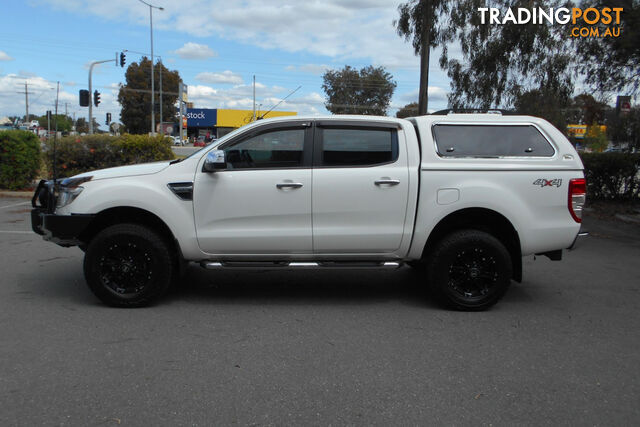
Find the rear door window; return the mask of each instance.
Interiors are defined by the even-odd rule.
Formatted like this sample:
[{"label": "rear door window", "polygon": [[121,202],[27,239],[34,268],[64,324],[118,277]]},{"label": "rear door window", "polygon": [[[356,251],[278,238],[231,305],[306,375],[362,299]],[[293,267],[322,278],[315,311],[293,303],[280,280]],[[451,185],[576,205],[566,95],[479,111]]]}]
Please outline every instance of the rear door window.
[{"label": "rear door window", "polygon": [[433,126],[433,133],[439,155],[447,157],[549,157],[554,156],[555,150],[537,128],[531,125],[482,125],[438,124]]},{"label": "rear door window", "polygon": [[386,128],[371,128],[319,127],[318,131],[320,146],[316,153],[319,158],[316,162],[319,166],[330,167],[365,166],[371,166],[394,162],[398,156],[397,130]]}]

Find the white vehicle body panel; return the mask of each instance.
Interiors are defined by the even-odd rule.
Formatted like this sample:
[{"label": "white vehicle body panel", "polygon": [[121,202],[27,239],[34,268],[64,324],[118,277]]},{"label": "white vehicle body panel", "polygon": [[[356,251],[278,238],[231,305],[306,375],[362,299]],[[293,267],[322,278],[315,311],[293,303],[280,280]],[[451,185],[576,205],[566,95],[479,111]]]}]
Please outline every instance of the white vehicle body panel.
[{"label": "white vehicle body panel", "polygon": [[[417,153],[414,129],[398,120],[398,138],[399,152],[397,160],[390,164],[356,167],[332,167],[314,168],[313,173],[313,239],[314,253],[335,258],[346,257],[355,254],[363,255],[370,254],[392,258],[403,258],[407,252],[411,237],[415,204],[408,201],[415,201],[417,194],[417,173],[415,168],[410,169],[410,155],[415,161]],[[394,180],[400,182],[396,185],[382,184],[375,185],[378,180]],[[412,138],[408,145],[407,134]],[[408,150],[409,145],[415,149]]]},{"label": "white vehicle body panel", "polygon": [[[195,224],[200,248],[209,255],[312,253],[311,193],[312,189],[311,169],[292,169],[290,170],[231,170],[213,173],[197,173],[195,177],[194,196]],[[303,187],[277,189],[277,183],[300,183]]]},{"label": "white vehicle body panel", "polygon": [[[421,137],[422,155],[420,168],[421,186],[413,246],[408,257],[414,259],[419,258],[431,232],[439,222],[449,214],[468,208],[482,208],[494,211],[506,217],[518,233],[522,255],[545,252],[570,247],[581,226],[573,220],[568,209],[568,186],[570,179],[584,177],[582,163],[577,153],[566,138],[554,127],[544,120],[526,116],[507,116],[484,114],[453,114],[446,116],[426,116],[410,119],[416,126]],[[442,157],[436,152],[437,145],[433,137],[432,126],[440,123],[484,125],[532,124],[540,131],[555,149],[553,157],[506,157],[500,158]],[[439,190],[453,188],[459,190],[459,199],[453,203],[444,205],[436,203]],[[558,179],[563,181],[559,187],[553,186],[542,187],[533,183],[539,179]]]},{"label": "white vehicle body panel", "polygon": [[[571,179],[583,177],[583,166],[575,150],[562,134],[546,121],[532,117],[479,114],[456,114],[445,116],[425,116],[407,120],[384,117],[336,116],[322,119],[366,123],[372,121],[392,123],[398,126],[399,157],[396,163],[371,167],[299,169],[241,170],[206,173],[201,170],[207,152],[216,148],[228,138],[272,122],[315,121],[314,117],[279,118],[255,122],[219,140],[184,161],[170,165],[164,162],[107,169],[84,174],[93,176],[92,180],[82,184],[85,189],[72,204],[56,210],[58,214],[97,214],[111,208],[128,207],[143,209],[157,216],[168,226],[179,245],[184,258],[191,261],[230,259],[323,259],[420,260],[431,231],[448,215],[469,208],[487,209],[504,216],[518,233],[522,255],[563,249],[571,245],[581,226],[572,219],[568,209],[568,184]],[[438,156],[432,130],[435,123],[494,124],[532,124],[543,133],[556,150],[552,157],[457,158]],[[193,201],[181,200],[166,185],[174,182],[194,182]],[[285,181],[302,183],[302,188],[284,190],[276,188],[276,184]],[[391,187],[375,186],[374,181],[381,178],[399,180],[400,184]],[[561,180],[560,186],[542,186],[533,184],[538,179]]]}]

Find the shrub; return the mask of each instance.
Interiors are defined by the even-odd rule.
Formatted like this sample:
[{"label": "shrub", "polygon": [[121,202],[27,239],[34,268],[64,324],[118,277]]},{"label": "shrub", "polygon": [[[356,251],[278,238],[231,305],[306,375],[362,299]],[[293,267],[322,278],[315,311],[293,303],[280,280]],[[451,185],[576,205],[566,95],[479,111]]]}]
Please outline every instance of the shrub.
[{"label": "shrub", "polygon": [[[171,140],[160,135],[153,137],[145,135],[133,135],[125,134],[118,137],[103,135],[71,136],[60,138],[56,144],[56,165],[58,177],[67,177],[93,170],[132,164],[174,159],[175,157],[171,148]],[[45,161],[50,179],[53,175],[53,143],[51,139],[46,145]]]},{"label": "shrub", "polygon": [[638,199],[640,192],[640,154],[616,153],[581,153],[581,157],[585,167],[585,176],[587,180],[587,184],[588,198],[595,200],[631,200]]},{"label": "shrub", "polygon": [[30,187],[33,181],[37,177],[40,167],[40,142],[37,136],[32,132],[16,130],[0,131],[0,188],[12,190],[18,190]]}]

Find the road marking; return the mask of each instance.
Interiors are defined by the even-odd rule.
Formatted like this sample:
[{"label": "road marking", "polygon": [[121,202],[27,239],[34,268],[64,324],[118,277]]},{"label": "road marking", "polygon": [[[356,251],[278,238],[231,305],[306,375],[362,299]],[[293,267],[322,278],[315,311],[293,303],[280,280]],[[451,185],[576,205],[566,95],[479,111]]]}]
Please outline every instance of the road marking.
[{"label": "road marking", "polygon": [[19,203],[11,205],[5,206],[1,206],[0,209],[4,209],[14,207],[30,204],[32,202],[22,202],[24,203]]},{"label": "road marking", "polygon": [[11,234],[36,234],[32,231],[16,231],[4,230],[0,230],[0,233]]}]

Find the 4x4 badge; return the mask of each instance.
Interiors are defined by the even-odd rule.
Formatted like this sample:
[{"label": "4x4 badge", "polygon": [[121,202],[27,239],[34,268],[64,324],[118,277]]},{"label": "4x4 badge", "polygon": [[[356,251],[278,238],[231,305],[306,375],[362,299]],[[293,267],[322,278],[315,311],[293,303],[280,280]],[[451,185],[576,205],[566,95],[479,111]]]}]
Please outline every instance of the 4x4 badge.
[{"label": "4x4 badge", "polygon": [[537,185],[541,187],[551,187],[555,186],[556,187],[560,187],[562,183],[562,179],[553,179],[549,180],[545,179],[538,179],[533,182],[533,185]]}]

